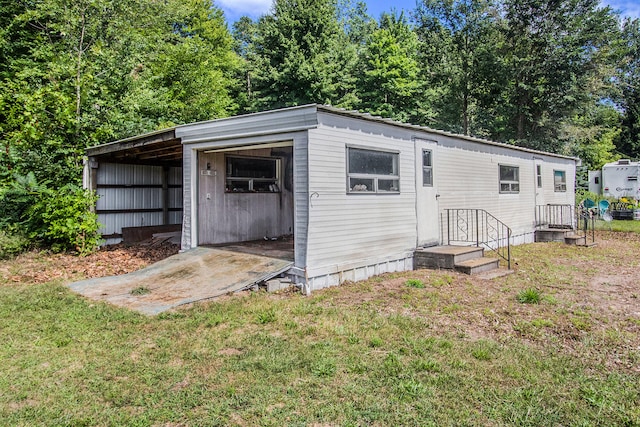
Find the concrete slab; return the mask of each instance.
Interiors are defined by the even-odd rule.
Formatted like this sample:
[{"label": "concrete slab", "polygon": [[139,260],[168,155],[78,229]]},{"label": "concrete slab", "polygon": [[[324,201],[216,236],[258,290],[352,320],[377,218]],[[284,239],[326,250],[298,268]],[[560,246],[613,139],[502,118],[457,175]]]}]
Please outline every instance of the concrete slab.
[{"label": "concrete slab", "polygon": [[269,257],[214,248],[199,247],[170,257],[141,270],[124,275],[85,280],[67,285],[73,290],[89,298],[107,302],[141,312],[148,315],[154,315],[182,305],[213,298],[250,287],[256,283],[268,280],[288,270],[294,264],[289,260]]}]

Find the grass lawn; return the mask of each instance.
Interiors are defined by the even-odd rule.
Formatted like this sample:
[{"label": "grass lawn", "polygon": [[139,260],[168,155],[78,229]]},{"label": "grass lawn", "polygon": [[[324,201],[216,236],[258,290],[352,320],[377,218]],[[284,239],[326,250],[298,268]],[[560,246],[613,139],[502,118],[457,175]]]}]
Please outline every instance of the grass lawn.
[{"label": "grass lawn", "polygon": [[30,282],[24,269],[48,268],[52,261],[45,256],[25,261],[0,261],[0,425],[15,426],[201,426],[210,425],[323,426],[458,425],[587,426],[640,426],[640,234],[598,232],[596,248],[579,248],[556,243],[523,245],[513,249],[515,273],[498,279],[484,280],[446,271],[420,271],[390,274],[313,293],[309,298],[295,293],[243,293],[154,317],[150,317],[81,298],[63,286],[62,279],[41,283]]}]

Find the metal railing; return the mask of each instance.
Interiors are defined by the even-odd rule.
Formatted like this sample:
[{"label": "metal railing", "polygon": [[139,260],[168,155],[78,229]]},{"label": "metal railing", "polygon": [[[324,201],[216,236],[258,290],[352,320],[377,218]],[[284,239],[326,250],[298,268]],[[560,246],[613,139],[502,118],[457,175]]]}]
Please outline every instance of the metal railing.
[{"label": "metal railing", "polygon": [[505,224],[488,212],[482,209],[446,209],[441,214],[441,242],[447,245],[465,243],[472,243],[479,247],[484,247],[494,252],[500,257],[506,261],[508,269],[511,269],[511,253],[510,249],[511,235],[511,229]]},{"label": "metal railing", "polygon": [[571,230],[575,228],[575,219],[573,206],[569,204],[547,204],[545,205],[536,205],[535,209],[535,226],[538,228],[544,227],[562,229],[567,229]]},{"label": "metal railing", "polygon": [[589,237],[591,239],[591,243],[595,243],[595,221],[598,214],[597,209],[592,208],[576,207],[576,216],[577,220],[576,225],[576,232],[582,231],[584,233],[584,237],[585,245],[588,244]]}]

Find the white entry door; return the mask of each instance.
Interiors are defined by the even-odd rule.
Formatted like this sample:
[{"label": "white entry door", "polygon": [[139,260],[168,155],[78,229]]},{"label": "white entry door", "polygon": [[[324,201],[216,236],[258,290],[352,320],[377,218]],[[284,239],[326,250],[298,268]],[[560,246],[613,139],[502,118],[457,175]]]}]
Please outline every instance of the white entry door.
[{"label": "white entry door", "polygon": [[436,166],[437,148],[437,142],[420,139],[415,139],[416,177],[416,187],[417,235],[417,242],[418,246],[429,246],[438,245],[440,238],[437,181],[437,170]]},{"label": "white entry door", "polygon": [[542,170],[544,169],[543,160],[535,158],[534,161],[534,170],[535,178],[534,176],[535,190],[535,202],[536,206],[540,206],[545,204],[544,190],[543,181],[544,174],[548,174],[550,172]]}]

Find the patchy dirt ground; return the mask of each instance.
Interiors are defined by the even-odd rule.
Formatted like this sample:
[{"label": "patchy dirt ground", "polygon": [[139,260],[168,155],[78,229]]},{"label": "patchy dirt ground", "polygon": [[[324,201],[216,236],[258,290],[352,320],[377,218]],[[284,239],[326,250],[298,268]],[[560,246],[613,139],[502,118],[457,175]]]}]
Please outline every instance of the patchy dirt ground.
[{"label": "patchy dirt ground", "polygon": [[[490,280],[486,280],[449,271],[422,270],[373,278],[368,281],[346,285],[339,290],[327,290],[327,304],[340,307],[356,304],[366,304],[391,315],[400,314],[423,318],[435,333],[474,340],[487,339],[502,342],[517,340],[535,346],[551,348],[574,357],[594,359],[598,363],[612,368],[640,372],[640,234],[600,232],[596,235],[597,246],[589,248],[570,246],[560,243],[539,243],[513,248],[515,263],[514,274]],[[536,305],[518,302],[518,293],[528,289],[536,289],[541,299]],[[418,279],[425,284],[424,290],[407,286],[407,279]]]}]

